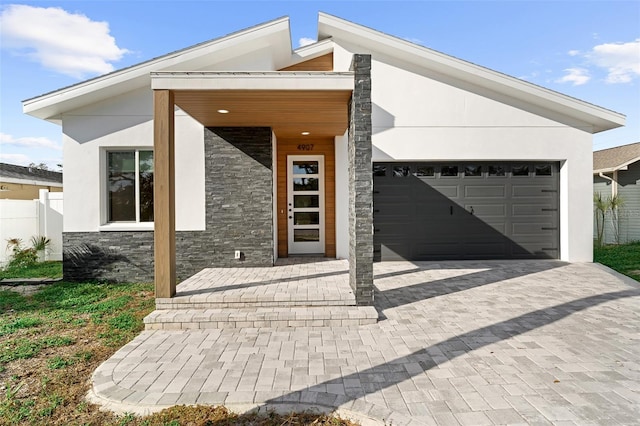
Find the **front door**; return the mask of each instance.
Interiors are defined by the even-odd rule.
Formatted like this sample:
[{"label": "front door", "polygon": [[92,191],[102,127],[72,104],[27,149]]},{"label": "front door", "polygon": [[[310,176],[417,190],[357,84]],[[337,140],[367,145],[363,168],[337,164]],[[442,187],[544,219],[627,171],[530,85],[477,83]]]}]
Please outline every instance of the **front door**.
[{"label": "front door", "polygon": [[288,254],[325,254],[324,205],[324,156],[298,155],[289,155],[287,159],[287,189],[288,199],[287,203],[288,215]]}]

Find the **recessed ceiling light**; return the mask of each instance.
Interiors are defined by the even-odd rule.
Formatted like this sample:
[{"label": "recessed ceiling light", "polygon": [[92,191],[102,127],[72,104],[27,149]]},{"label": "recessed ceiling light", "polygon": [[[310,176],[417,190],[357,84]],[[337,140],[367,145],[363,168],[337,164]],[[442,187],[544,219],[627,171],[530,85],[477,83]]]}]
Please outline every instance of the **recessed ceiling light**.
[{"label": "recessed ceiling light", "polygon": [[225,114],[229,113],[229,111],[225,109],[220,109],[216,111],[221,114]]},{"label": "recessed ceiling light", "polygon": [[302,135],[306,136],[310,134],[310,132],[306,131],[302,132],[301,131],[301,135]]}]

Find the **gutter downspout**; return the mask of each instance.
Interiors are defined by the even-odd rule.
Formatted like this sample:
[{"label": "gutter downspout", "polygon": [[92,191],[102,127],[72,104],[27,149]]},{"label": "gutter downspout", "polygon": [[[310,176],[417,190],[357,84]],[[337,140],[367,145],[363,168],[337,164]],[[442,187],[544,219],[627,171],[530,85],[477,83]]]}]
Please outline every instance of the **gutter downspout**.
[{"label": "gutter downspout", "polygon": [[612,192],[611,196],[614,197],[617,193],[617,182],[616,178],[617,172],[614,172],[614,178],[607,176],[602,172],[599,172],[599,177],[600,177],[607,180],[611,182],[612,189],[611,192]]}]

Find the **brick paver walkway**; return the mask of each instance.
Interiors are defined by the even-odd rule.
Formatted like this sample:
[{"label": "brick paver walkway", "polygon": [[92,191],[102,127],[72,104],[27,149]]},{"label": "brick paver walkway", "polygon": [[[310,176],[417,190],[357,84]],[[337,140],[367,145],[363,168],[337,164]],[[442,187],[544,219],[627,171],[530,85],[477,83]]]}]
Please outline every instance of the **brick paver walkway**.
[{"label": "brick paver walkway", "polygon": [[468,425],[517,424],[600,425],[637,424],[640,416],[640,288],[596,265],[540,261],[497,262],[383,263],[375,264],[376,306],[382,316],[378,324],[355,327],[163,331],[144,331],[95,371],[91,398],[119,411],[144,412],[176,404],[223,404],[240,411],[254,407],[279,407],[283,409],[334,408],[365,423]]}]

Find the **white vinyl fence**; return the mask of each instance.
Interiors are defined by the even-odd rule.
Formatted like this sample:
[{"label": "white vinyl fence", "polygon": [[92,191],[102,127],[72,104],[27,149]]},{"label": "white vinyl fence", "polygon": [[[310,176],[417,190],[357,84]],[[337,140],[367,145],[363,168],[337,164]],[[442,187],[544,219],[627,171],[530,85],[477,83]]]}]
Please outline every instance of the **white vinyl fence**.
[{"label": "white vinyl fence", "polygon": [[0,200],[0,265],[6,264],[12,251],[7,250],[7,240],[15,238],[21,239],[25,247],[30,246],[30,241],[33,236],[47,236],[51,241],[50,249],[45,255],[45,260],[62,260],[63,197],[63,192],[55,192],[51,193],[46,190],[40,190],[39,199],[33,200],[12,200],[4,199]]}]

